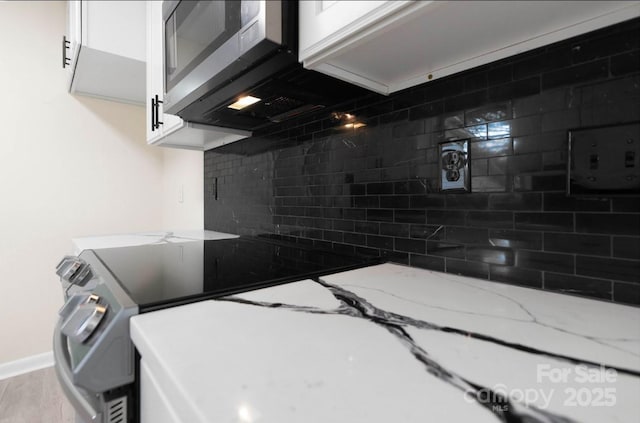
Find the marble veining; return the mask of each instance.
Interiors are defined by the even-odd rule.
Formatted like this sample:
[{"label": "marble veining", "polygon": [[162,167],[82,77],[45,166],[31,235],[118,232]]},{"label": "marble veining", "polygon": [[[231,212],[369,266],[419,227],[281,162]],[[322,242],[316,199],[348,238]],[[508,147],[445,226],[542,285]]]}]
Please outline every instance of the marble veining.
[{"label": "marble veining", "polygon": [[[424,322],[376,308],[364,299],[344,289],[323,283],[340,302],[341,306],[334,310],[324,310],[313,307],[253,301],[235,298],[227,298],[222,300],[264,307],[277,308],[283,308],[300,312],[324,314],[341,314],[366,319],[385,328],[398,339],[419,362],[423,364],[428,373],[464,392],[469,393],[473,399],[477,396],[476,392],[486,388],[473,383],[442,366],[435,360],[418,344],[403,327],[412,326],[420,329],[435,330],[458,333],[464,336],[472,336],[502,344],[499,340],[495,340],[475,334],[466,333],[456,329],[439,327],[428,322]],[[526,407],[511,401],[497,393],[492,392],[490,397],[498,397],[500,401],[478,402],[495,414],[501,421],[510,422],[550,423],[563,422],[574,422],[574,420],[553,414],[530,406]]]},{"label": "marble veining", "polygon": [[[445,368],[430,356],[428,352],[402,328],[409,326],[419,329],[434,330],[455,334],[465,337],[470,337],[502,346],[535,354],[548,355],[555,358],[564,359],[576,364],[584,364],[597,367],[596,363],[587,362],[575,357],[566,357],[533,348],[515,344],[477,333],[468,332],[459,328],[443,327],[427,322],[379,309],[368,302],[364,299],[345,289],[325,284],[334,294],[339,299],[355,308],[362,313],[362,317],[367,318],[375,323],[384,325],[406,345],[416,359],[425,365],[427,371],[445,382],[453,385],[464,392],[471,393],[473,398],[477,398],[477,392],[487,390],[491,392],[491,398],[495,397],[499,401],[479,401],[480,404],[496,414],[501,420],[511,422],[571,422],[575,420],[548,412],[531,405],[526,406],[510,400],[498,393],[469,381],[452,371]],[[640,372],[629,370],[615,369],[619,372],[640,376]],[[522,305],[518,303],[524,311],[531,316],[533,323],[537,319]],[[387,296],[392,294],[386,291]]]},{"label": "marble veining", "polygon": [[[298,282],[134,317],[131,336],[145,360],[155,364],[155,370],[165,374],[176,399],[182,395],[189,406],[181,405],[188,415],[223,421],[231,412],[226,402],[242,399],[241,407],[248,407],[256,417],[242,422],[335,421],[386,422],[391,414],[405,416],[398,421],[569,423],[578,422],[637,422],[640,417],[640,309],[390,264],[384,264],[323,277],[319,280]],[[183,356],[204,341],[226,365],[217,364],[215,360],[185,364]],[[182,332],[180,321],[203,321],[198,330],[215,334],[212,340],[192,342]],[[243,347],[263,352],[257,355],[244,351]],[[228,365],[237,370],[237,374],[226,374]],[[220,404],[208,399],[214,394],[220,397]],[[188,344],[179,346],[175,337]]]},{"label": "marble veining", "polygon": [[[346,283],[339,286],[322,281],[318,282],[328,289],[341,304],[337,309],[329,310],[297,305],[250,301],[245,299],[231,298],[225,299],[264,307],[281,308],[310,313],[343,314],[368,320],[384,327],[400,341],[430,374],[468,394],[470,398],[477,398],[478,392],[489,393],[488,398],[497,400],[486,401],[481,397],[478,403],[492,412],[502,421],[511,422],[573,422],[577,420],[539,408],[532,404],[523,404],[512,400],[497,392],[466,379],[461,375],[445,367],[431,356],[428,351],[417,340],[413,338],[407,328],[431,331],[438,331],[493,344],[506,349],[528,354],[542,356],[574,365],[585,366],[591,369],[603,369],[615,370],[617,374],[635,378],[635,386],[637,393],[640,371],[637,360],[635,368],[626,368],[586,359],[578,355],[570,355],[544,350],[528,344],[522,344],[457,327],[444,326],[378,308],[362,297],[349,290],[349,287],[357,288],[362,292],[376,291],[381,295],[391,297],[423,307],[432,308],[472,316],[495,317],[495,313],[485,312],[471,312],[453,307],[438,306],[402,296],[391,284],[387,290],[369,287],[366,280],[361,284]],[[537,315],[522,301],[500,291],[500,285],[488,284],[493,290],[451,275],[439,275],[448,283],[463,285],[469,289],[482,291],[516,306],[518,313],[512,316],[500,316],[501,320],[529,323],[558,332],[567,336],[577,337],[616,350],[634,357],[640,357],[640,333],[624,337],[611,337],[600,335],[589,335],[590,328],[586,327],[573,329],[553,322],[553,316],[545,315]],[[410,277],[416,277],[415,270],[393,265],[382,265],[386,268],[393,266],[396,274],[409,272]],[[355,273],[370,272],[369,268],[355,271]],[[517,294],[523,288],[510,289]],[[570,314],[572,310],[565,310],[560,313]]]},{"label": "marble veining", "polygon": [[[562,357],[546,352],[509,343],[479,334],[466,332],[455,328],[440,327],[428,322],[416,320],[409,317],[379,309],[360,297],[347,290],[323,283],[321,284],[331,291],[335,298],[340,301],[341,306],[334,310],[325,310],[314,307],[254,301],[237,298],[227,298],[222,300],[264,307],[289,309],[300,312],[323,314],[341,314],[365,319],[384,327],[392,334],[407,348],[414,358],[424,365],[427,372],[475,398],[478,391],[488,389],[471,382],[442,366],[430,356],[428,352],[416,342],[404,328],[410,326],[420,329],[441,331],[479,339],[510,348],[520,349],[535,354],[548,354],[557,358],[566,359],[577,364],[586,364],[592,366],[598,366],[594,363],[586,362],[576,358]],[[566,417],[556,415],[529,405],[525,406],[511,401],[500,394],[489,390],[492,398],[497,397],[498,401],[478,402],[495,414],[501,421],[510,422],[550,423],[571,422],[576,421]],[[640,376],[640,372],[617,369],[617,371]]]},{"label": "marble veining", "polygon": [[[560,327],[548,322],[544,322],[542,318],[538,317],[528,310],[526,306],[510,297],[499,293],[490,291],[474,285],[457,280],[453,280],[445,276],[444,279],[451,283],[459,283],[468,286],[472,289],[484,290],[515,304],[527,315],[523,317],[499,317],[502,319],[517,322],[527,322],[554,330],[569,335],[581,337],[587,340],[607,346],[629,354],[636,357],[640,357],[640,353],[628,348],[630,343],[640,341],[640,337],[620,337],[594,336]],[[472,333],[465,330],[461,330],[453,328],[439,327],[432,325],[428,327],[423,324],[415,325],[417,326],[430,329],[436,329],[454,333],[459,333],[465,336],[470,336],[490,342],[497,343],[504,346],[525,350],[536,353],[546,354],[578,363],[585,363],[596,365],[596,363],[544,351],[533,348],[511,343],[478,333]],[[381,290],[377,290],[382,294],[397,298],[401,300],[418,304],[422,306],[429,307],[438,308],[442,310],[453,311],[453,309],[444,307],[432,306],[428,304],[417,302],[394,293]],[[454,310],[458,313],[479,316],[491,316],[491,314],[470,312],[462,310]],[[622,372],[640,376],[640,372],[619,368],[615,370]],[[327,285],[332,291],[339,290],[344,293],[357,297],[356,295],[346,290]],[[352,285],[364,290],[372,289],[365,286],[356,285]],[[404,316],[397,316],[402,319],[409,319]],[[615,345],[619,343],[623,345]]]}]

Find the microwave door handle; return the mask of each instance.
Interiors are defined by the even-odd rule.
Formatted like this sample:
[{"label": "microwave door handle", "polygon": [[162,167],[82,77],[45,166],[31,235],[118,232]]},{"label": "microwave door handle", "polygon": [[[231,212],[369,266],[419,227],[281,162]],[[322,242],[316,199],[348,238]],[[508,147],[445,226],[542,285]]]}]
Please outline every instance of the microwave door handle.
[{"label": "microwave door handle", "polygon": [[175,17],[171,17],[167,23],[171,26],[171,33],[172,35],[168,41],[167,39],[169,45],[167,51],[167,74],[170,75],[174,73],[177,68],[177,32],[176,21]]}]

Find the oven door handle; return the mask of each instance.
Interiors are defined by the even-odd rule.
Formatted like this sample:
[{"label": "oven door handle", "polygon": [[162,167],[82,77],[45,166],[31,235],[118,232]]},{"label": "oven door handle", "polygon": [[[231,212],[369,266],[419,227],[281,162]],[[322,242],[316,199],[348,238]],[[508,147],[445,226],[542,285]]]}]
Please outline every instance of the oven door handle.
[{"label": "oven door handle", "polygon": [[61,331],[61,320],[59,320],[56,325],[54,332],[53,349],[56,373],[61,386],[66,396],[78,415],[88,422],[101,422],[101,413],[92,405],[88,399],[89,396],[73,384],[73,381],[69,354],[67,348],[66,337]]}]

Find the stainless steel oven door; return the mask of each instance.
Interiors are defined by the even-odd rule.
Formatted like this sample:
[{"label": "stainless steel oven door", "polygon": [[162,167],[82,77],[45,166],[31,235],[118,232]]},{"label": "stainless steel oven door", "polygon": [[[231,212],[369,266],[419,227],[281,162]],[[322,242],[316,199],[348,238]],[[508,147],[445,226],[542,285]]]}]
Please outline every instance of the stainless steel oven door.
[{"label": "stainless steel oven door", "polygon": [[211,90],[253,65],[254,56],[247,60],[246,53],[266,40],[275,45],[282,44],[282,7],[280,1],[266,0],[228,0],[224,1],[167,1],[163,2],[164,36],[164,69],[165,89],[164,108],[167,113],[175,114]]},{"label": "stainless steel oven door", "polygon": [[78,417],[87,422],[102,422],[102,407],[98,396],[89,394],[87,391],[74,385],[71,367],[70,357],[67,349],[66,336],[62,334],[60,328],[61,324],[59,321],[54,331],[53,350],[55,366],[55,370],[60,384],[67,398],[75,410]]}]

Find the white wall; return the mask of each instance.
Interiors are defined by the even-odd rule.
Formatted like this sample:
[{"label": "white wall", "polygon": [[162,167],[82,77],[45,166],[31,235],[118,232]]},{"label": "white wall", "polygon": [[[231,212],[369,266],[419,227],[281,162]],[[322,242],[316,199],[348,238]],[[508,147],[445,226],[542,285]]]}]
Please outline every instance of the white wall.
[{"label": "white wall", "polygon": [[[62,302],[62,293],[53,269],[60,258],[71,250],[70,238],[79,236],[164,229],[203,228],[202,152],[166,150],[146,145],[144,108],[67,94],[66,71],[61,68],[61,39],[65,29],[65,2],[0,1],[0,202],[0,364],[50,351],[53,326]],[[184,184],[183,203],[178,203],[178,188]]]},{"label": "white wall", "polygon": [[164,161],[163,171],[162,216],[162,229],[204,229],[204,158],[202,152],[187,150],[181,150],[169,148],[162,148]]}]

